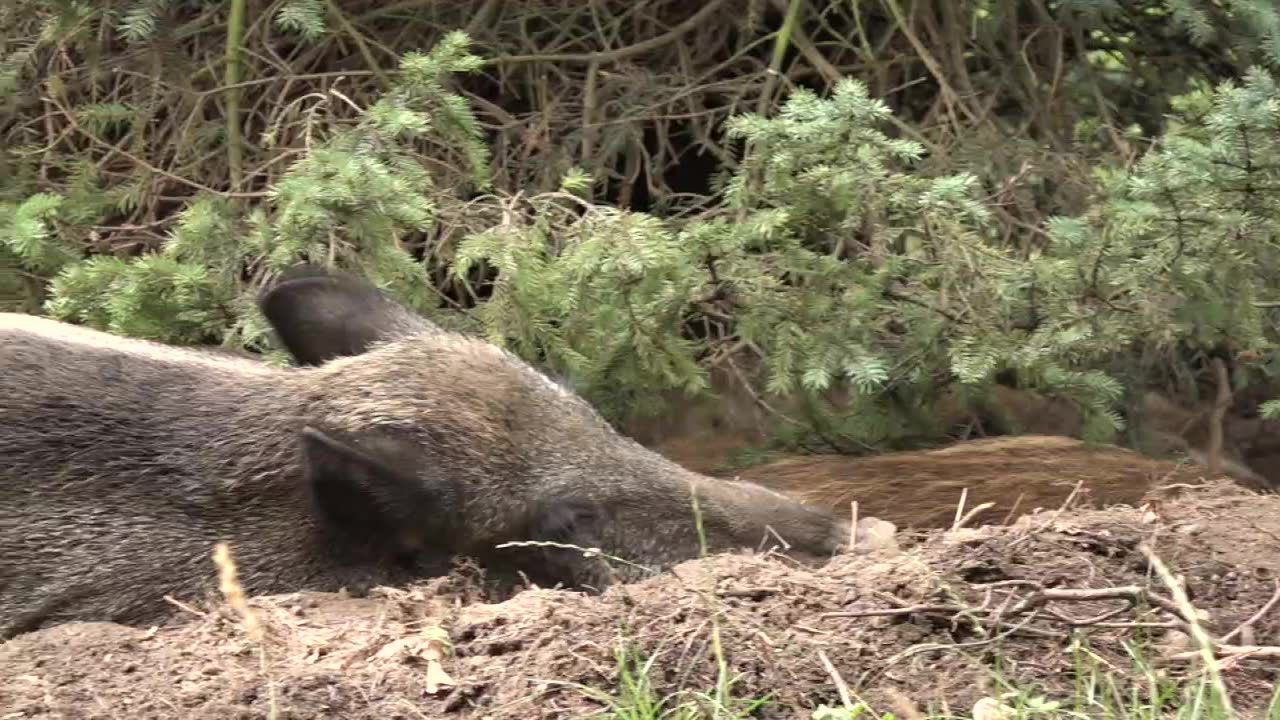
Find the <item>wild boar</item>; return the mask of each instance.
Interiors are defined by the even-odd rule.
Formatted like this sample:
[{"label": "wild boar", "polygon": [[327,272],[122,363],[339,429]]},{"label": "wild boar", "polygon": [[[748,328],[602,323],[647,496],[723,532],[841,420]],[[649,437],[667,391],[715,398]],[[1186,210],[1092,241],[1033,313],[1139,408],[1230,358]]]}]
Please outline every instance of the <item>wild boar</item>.
[{"label": "wild boar", "polygon": [[994,506],[977,514],[969,524],[995,524],[1038,508],[1055,509],[1065,502],[1079,481],[1083,481],[1078,501],[1096,506],[1139,505],[1151,490],[1168,483],[1200,483],[1204,476],[1203,468],[1153,459],[1117,446],[1090,444],[1067,437],[1026,435],[966,441],[933,450],[896,452],[864,457],[818,455],[782,457],[741,471],[740,478],[755,480],[805,502],[834,511],[848,510],[853,499],[859,501],[859,510],[901,527],[924,529],[950,527],[962,494],[967,488],[966,507],[970,509],[990,501]]},{"label": "wild boar", "polygon": [[849,538],[849,522],[754,484],[724,481],[687,471],[614,431],[588,403],[521,360],[483,340],[445,332],[357,278],[306,269],[287,275],[259,299],[262,312],[301,367],[280,368],[247,359],[130,339],[23,314],[0,314],[0,637],[71,619],[146,623],[170,612],[162,597],[192,598],[214,587],[210,548],[221,540],[233,545],[245,590],[252,594],[347,588],[353,592],[447,572],[450,558],[461,555],[522,572],[538,583],[598,587],[644,574],[634,565],[607,572],[600,560],[557,549],[495,549],[502,542],[540,540],[595,547],[649,569],[663,569],[701,552],[691,509],[691,489],[697,493],[708,552],[769,543],[776,532],[803,558],[827,557]]},{"label": "wild boar", "polygon": [[[743,389],[741,381],[732,375],[711,373],[713,397],[690,399],[671,393],[666,399],[671,407],[655,416],[633,416],[622,430],[688,469],[717,476],[731,474],[736,454],[767,447],[770,438],[761,422],[757,399]],[[957,429],[977,423],[988,436],[1021,435],[1078,437],[1084,429],[1084,415],[1075,403],[1065,398],[1045,395],[1035,390],[994,385],[983,408],[971,410],[956,391],[946,391],[931,409],[936,427]],[[1144,392],[1135,407],[1129,409],[1129,422],[1138,432],[1137,451],[1158,459],[1177,460],[1185,458],[1203,467],[1208,467],[1210,406],[1190,411],[1158,392]],[[1272,440],[1280,423],[1226,413],[1220,459],[1222,471],[1249,488],[1280,489],[1280,442]],[[771,408],[800,417],[804,409],[792,398],[770,398]],[[827,400],[837,404],[842,401],[842,391],[826,391]]]}]

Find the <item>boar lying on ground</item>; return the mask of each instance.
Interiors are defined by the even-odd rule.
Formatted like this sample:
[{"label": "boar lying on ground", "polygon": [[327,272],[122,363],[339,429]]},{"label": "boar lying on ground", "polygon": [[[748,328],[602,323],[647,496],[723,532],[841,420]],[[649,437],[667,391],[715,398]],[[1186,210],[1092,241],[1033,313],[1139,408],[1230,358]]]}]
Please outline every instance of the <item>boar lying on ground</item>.
[{"label": "boar lying on ground", "polygon": [[865,457],[818,455],[784,457],[743,470],[738,477],[759,482],[808,503],[838,511],[858,500],[859,510],[897,525],[917,529],[950,527],[960,499],[966,490],[966,510],[991,501],[994,506],[973,516],[970,525],[994,524],[1040,508],[1057,509],[1068,499],[1078,482],[1083,484],[1076,500],[1097,506],[1140,505],[1147,493],[1160,486],[1175,483],[1196,484],[1204,478],[1203,468],[1148,458],[1133,451],[1109,445],[1096,445],[1066,437],[1028,435],[967,441],[932,450],[895,452]]},{"label": "boar lying on ground", "polygon": [[[712,398],[687,399],[673,392],[668,396],[669,410],[653,416],[635,415],[622,430],[684,467],[707,475],[731,475],[735,456],[744,450],[767,447],[770,439],[754,391],[749,392],[735,375],[711,372]],[[956,390],[946,390],[932,409],[939,427],[956,429],[977,424],[990,436],[1080,436],[1085,426],[1085,415],[1073,401],[1027,389],[997,385],[991,386],[985,407],[971,408]],[[1152,457],[1173,460],[1185,458],[1207,469],[1212,406],[1186,409],[1161,393],[1145,392],[1135,407],[1128,409],[1130,425],[1139,430],[1138,450]],[[1228,413],[1224,419],[1220,457],[1221,471],[1248,487],[1280,490],[1280,442],[1275,431],[1280,423]],[[794,399],[772,399],[772,407],[781,413],[803,414],[804,410]],[[834,388],[824,393],[839,408],[843,390]],[[859,469],[856,478],[872,478]]]},{"label": "boar lying on ground", "polygon": [[469,555],[489,566],[518,570],[537,583],[597,587],[644,574],[629,564],[607,570],[600,559],[555,549],[494,549],[504,541],[543,540],[596,548],[655,570],[700,554],[689,490],[696,489],[708,552],[762,545],[778,535],[803,559],[827,557],[849,538],[849,523],[755,484],[725,481],[691,473],[614,431],[586,402],[513,356],[483,341],[445,332],[357,279],[306,269],[288,275],[261,298],[262,312],[301,367],[282,369],[248,359],[127,339],[27,315],[0,313],[0,637],[71,619],[151,623],[171,609],[162,597],[192,598],[213,588],[212,545],[227,540],[235,553],[242,583],[250,593],[369,588],[447,572],[451,557]]}]

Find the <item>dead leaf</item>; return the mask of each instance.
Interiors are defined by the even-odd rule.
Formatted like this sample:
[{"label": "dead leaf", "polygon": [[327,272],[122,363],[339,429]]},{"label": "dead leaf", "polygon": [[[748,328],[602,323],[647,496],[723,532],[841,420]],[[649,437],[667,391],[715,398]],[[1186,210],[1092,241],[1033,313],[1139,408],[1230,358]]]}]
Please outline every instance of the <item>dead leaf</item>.
[{"label": "dead leaf", "polygon": [[430,694],[435,694],[443,687],[451,687],[456,684],[444,669],[441,660],[452,652],[452,646],[447,631],[438,626],[432,626],[424,629],[422,633],[426,640],[426,649],[425,654],[428,664],[426,674],[426,691]]},{"label": "dead leaf", "polygon": [[974,704],[972,711],[972,716],[973,720],[1005,720],[1012,715],[1013,709],[994,698],[988,697],[984,697]]},{"label": "dead leaf", "polygon": [[429,694],[437,694],[442,688],[452,687],[457,684],[444,669],[441,661],[452,652],[452,647],[447,631],[438,626],[430,626],[415,634],[395,640],[382,647],[371,659],[377,661],[397,660],[402,661],[411,657],[426,661],[426,689]]}]

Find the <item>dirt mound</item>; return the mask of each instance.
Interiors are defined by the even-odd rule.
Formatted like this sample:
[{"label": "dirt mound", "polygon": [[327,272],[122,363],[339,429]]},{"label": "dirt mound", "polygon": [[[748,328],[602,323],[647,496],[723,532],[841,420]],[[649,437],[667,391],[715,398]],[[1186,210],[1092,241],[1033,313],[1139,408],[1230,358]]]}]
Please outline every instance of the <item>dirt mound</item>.
[{"label": "dirt mound", "polygon": [[[1275,660],[1240,655],[1239,645],[1280,645],[1280,611],[1259,613],[1276,594],[1280,560],[1280,499],[1222,484],[1168,491],[1146,507],[1037,513],[1010,525],[925,534],[896,553],[840,556],[821,569],[804,569],[775,556],[724,555],[686,563],[671,573],[595,596],[532,588],[499,605],[476,603],[464,575],[363,599],[306,593],[251,600],[265,633],[266,662],[228,608],[195,608],[170,626],[143,630],[102,623],[69,624],[23,635],[0,647],[0,718],[266,718],[273,696],[281,718],[582,717],[605,706],[575,684],[617,694],[621,647],[640,664],[655,656],[649,678],[656,698],[678,691],[713,692],[717,685],[717,639],[736,699],[769,699],[757,717],[806,717],[817,704],[839,704],[836,676],[881,712],[900,707],[904,697],[924,712],[945,705],[961,713],[998,689],[991,668],[999,661],[999,678],[1053,696],[1072,697],[1085,643],[1088,659],[1121,674],[1135,667],[1122,642],[1146,634],[1155,672],[1175,678],[1199,672],[1170,590],[1154,575],[1144,545],[1180,576],[1207,632],[1226,643],[1223,675],[1238,712],[1257,717],[1276,679]],[[453,653],[436,662],[433,627],[447,630]],[[1154,676],[1135,678],[1140,689]]]}]

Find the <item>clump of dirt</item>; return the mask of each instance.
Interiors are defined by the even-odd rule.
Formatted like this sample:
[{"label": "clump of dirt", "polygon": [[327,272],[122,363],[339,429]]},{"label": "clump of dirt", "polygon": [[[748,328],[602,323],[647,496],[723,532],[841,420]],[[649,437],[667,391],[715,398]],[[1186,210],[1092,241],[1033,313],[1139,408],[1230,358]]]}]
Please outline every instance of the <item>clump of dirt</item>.
[{"label": "clump of dirt", "polygon": [[[1242,655],[1239,647],[1280,645],[1280,610],[1263,612],[1280,591],[1280,497],[1258,495],[1225,482],[1170,490],[1141,508],[1040,512],[1010,525],[927,533],[904,542],[903,550],[841,555],[822,568],[799,567],[782,557],[722,555],[680,565],[674,572],[597,595],[531,588],[500,604],[477,603],[465,576],[447,578],[362,599],[307,593],[257,598],[251,602],[266,633],[264,657],[227,608],[193,608],[171,625],[147,629],[100,623],[70,623],[17,637],[0,647],[0,718],[260,718],[274,705],[280,718],[562,718],[586,716],[604,706],[575,684],[613,693],[619,685],[617,649],[626,648],[642,661],[656,654],[650,677],[656,695],[714,689],[718,672],[711,630],[716,626],[735,697],[770,699],[758,717],[806,717],[817,704],[839,704],[838,681],[884,712],[907,699],[922,711],[945,705],[962,713],[994,692],[991,669],[998,659],[1002,678],[1070,698],[1078,662],[1072,643],[1082,636],[1093,657],[1121,672],[1134,666],[1122,643],[1146,632],[1159,672],[1175,677],[1201,672],[1169,589],[1153,574],[1146,547],[1179,576],[1209,635],[1223,642],[1223,675],[1238,711],[1258,715],[1277,679],[1274,659]],[[434,661],[432,628],[446,630],[453,654]]]}]

